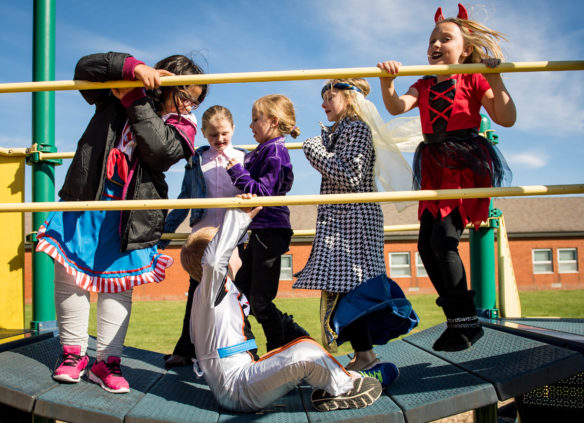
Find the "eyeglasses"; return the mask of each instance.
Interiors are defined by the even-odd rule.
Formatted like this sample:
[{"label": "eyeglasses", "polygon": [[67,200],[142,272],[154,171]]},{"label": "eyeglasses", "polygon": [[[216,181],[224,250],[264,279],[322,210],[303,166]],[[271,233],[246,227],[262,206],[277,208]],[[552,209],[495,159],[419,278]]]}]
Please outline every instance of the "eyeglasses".
[{"label": "eyeglasses", "polygon": [[200,102],[198,98],[196,99],[189,93],[185,90],[182,90],[177,93],[177,98],[179,99],[183,106],[188,107],[190,106],[193,110],[198,108],[201,102]]}]

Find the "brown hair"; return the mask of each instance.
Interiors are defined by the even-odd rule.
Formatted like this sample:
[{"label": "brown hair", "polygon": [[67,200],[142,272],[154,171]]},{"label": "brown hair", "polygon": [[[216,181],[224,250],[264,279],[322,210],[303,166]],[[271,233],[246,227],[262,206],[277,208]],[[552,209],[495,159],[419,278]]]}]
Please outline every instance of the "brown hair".
[{"label": "brown hair", "polygon": [[[322,93],[326,92],[326,87],[331,87],[328,89],[334,89],[334,85],[338,83],[347,84],[351,85],[359,89],[365,98],[371,91],[369,83],[365,79],[359,78],[347,78],[345,79],[332,79],[325,82],[323,91]],[[338,122],[347,117],[354,120],[360,119],[357,113],[353,100],[354,90],[348,89],[337,89],[337,91],[343,95],[348,103],[343,114],[339,117]]]},{"label": "brown hair", "polygon": [[181,264],[184,270],[195,280],[199,282],[201,281],[202,273],[202,268],[201,261],[206,248],[209,243],[217,233],[218,229],[214,227],[204,227],[191,234],[187,239],[181,250],[180,257]]},{"label": "brown hair", "polygon": [[435,25],[437,26],[445,22],[455,23],[460,29],[463,37],[464,47],[472,47],[472,52],[469,56],[465,58],[464,63],[480,63],[483,58],[496,58],[504,60],[504,56],[498,43],[500,39],[507,41],[505,35],[497,31],[491,29],[473,20],[467,19],[463,19],[452,17],[440,21]]},{"label": "brown hair", "polygon": [[[161,86],[153,90],[147,92],[154,102],[155,108],[158,114],[162,114],[164,109],[164,104],[167,98],[171,98],[176,109],[179,110],[178,100],[187,100],[192,102],[194,109],[200,105],[206,97],[208,90],[208,84],[193,84],[201,86],[202,91],[198,98],[191,98],[186,91],[190,85],[178,86]],[[172,55],[156,63],[154,69],[163,69],[173,73],[175,75],[195,75],[204,73],[201,67],[194,62],[191,58],[183,55]]]},{"label": "brown hair", "polygon": [[202,116],[201,130],[204,134],[211,120],[215,118],[222,118],[226,120],[230,123],[233,128],[234,124],[233,117],[229,109],[223,106],[219,105],[214,105],[209,108],[204,112]]},{"label": "brown hair", "polygon": [[283,135],[290,134],[292,138],[297,138],[300,134],[300,130],[296,125],[296,121],[294,107],[289,98],[280,94],[272,94],[260,98],[255,101],[252,107],[268,118],[278,118],[278,130]]}]

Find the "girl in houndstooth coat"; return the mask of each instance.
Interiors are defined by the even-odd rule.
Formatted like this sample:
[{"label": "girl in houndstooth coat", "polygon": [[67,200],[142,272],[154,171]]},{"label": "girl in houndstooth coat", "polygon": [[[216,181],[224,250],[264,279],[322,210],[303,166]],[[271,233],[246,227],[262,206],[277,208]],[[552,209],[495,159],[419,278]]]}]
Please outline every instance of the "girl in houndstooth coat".
[{"label": "girl in houndstooth coat", "polygon": [[[334,347],[336,335],[329,325],[329,319],[341,297],[365,281],[385,273],[382,209],[378,203],[355,203],[351,204],[326,204],[318,206],[316,233],[309,259],[305,267],[299,274],[293,288],[322,289],[321,304],[321,314],[324,347]],[[375,154],[370,127],[358,117],[353,99],[355,93],[368,94],[370,90],[369,84],[363,79],[328,80],[322,91],[323,107],[329,121],[334,122],[332,127],[323,126],[321,136],[308,139],[303,143],[303,150],[309,162],[322,176],[320,194],[330,194],[372,192],[376,191],[374,171]],[[346,369],[361,370],[375,365],[378,361],[375,355],[365,319],[359,319],[344,330],[350,332],[349,339],[356,354]]]}]

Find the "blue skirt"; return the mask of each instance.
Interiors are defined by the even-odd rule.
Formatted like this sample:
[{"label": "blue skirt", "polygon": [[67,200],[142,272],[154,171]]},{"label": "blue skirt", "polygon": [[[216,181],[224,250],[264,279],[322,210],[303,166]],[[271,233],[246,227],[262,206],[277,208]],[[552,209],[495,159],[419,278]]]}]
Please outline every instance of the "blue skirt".
[{"label": "blue skirt", "polygon": [[[121,292],[136,286],[152,282],[161,282],[165,277],[165,269],[174,263],[170,256],[159,253],[156,246],[132,251],[121,252],[120,221],[122,211],[85,211],[65,212],[57,211],[50,214],[47,220],[39,230],[37,236],[38,242],[36,250],[47,254],[64,266],[69,274],[75,276],[77,285],[88,291],[114,293]],[[106,181],[103,200],[112,200],[119,199],[124,183],[114,178]]]}]

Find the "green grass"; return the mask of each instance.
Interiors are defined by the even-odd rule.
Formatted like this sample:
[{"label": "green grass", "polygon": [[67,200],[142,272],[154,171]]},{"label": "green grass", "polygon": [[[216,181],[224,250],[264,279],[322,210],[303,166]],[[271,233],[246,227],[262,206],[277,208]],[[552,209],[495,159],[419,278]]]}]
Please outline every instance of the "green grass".
[{"label": "green grass", "polygon": [[[170,354],[181,332],[185,301],[153,301],[151,302],[134,302],[130,324],[125,345]],[[584,318],[584,290],[577,290],[559,291],[529,291],[520,293],[523,317],[551,317]],[[316,340],[320,341],[319,298],[287,298],[275,300],[278,307],[285,312],[293,315],[295,320],[309,332]],[[435,305],[436,295],[414,295],[408,296],[420,318],[420,324],[414,331],[422,330],[443,322],[445,319],[441,309]],[[262,329],[252,317],[252,327],[257,339],[260,354],[265,353],[265,339]],[[91,303],[89,335],[96,336],[95,303]],[[351,352],[350,344],[346,343],[339,348],[338,354]],[[26,321],[31,321],[31,307],[27,306]]]},{"label": "green grass", "polygon": [[[171,353],[181,331],[185,302],[179,301],[134,302],[130,324],[125,345],[165,353]],[[520,293],[523,315],[527,317],[545,316],[556,317],[584,318],[584,289],[573,291],[548,291],[526,292]],[[277,299],[276,303],[281,310],[293,315],[295,320],[309,332],[316,340],[320,342],[319,309],[319,298],[288,298]],[[422,330],[445,321],[441,308],[435,305],[436,295],[413,295],[409,298],[420,318],[420,324],[414,331]],[[252,327],[257,339],[260,354],[265,353],[265,340],[262,329],[252,317]],[[95,336],[95,306],[93,303],[90,324],[90,334]],[[351,351],[350,345],[346,343],[339,348],[339,353],[346,353]]]}]

